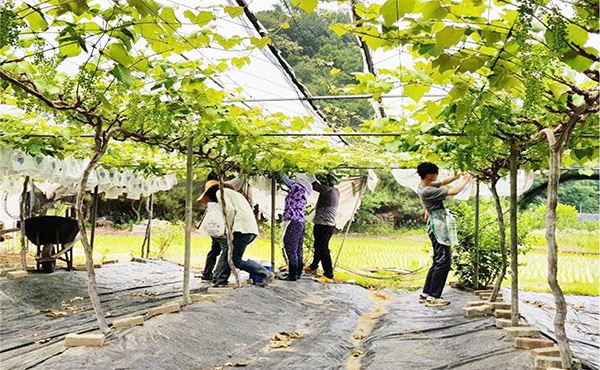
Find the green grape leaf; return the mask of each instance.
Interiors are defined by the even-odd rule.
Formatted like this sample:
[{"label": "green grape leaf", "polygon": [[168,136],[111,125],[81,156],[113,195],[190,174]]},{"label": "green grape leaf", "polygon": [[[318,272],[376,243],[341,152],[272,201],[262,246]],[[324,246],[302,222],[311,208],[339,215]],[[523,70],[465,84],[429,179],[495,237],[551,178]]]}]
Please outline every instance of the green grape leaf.
[{"label": "green grape leaf", "polygon": [[192,21],[193,22],[200,26],[204,26],[206,25],[213,20],[214,20],[214,15],[212,12],[208,11],[200,11],[196,17],[195,15]]},{"label": "green grape leaf", "polygon": [[419,101],[430,89],[430,86],[428,86],[420,84],[409,84],[403,87],[403,94],[411,98],[415,103]]},{"label": "green grape leaf", "polygon": [[474,72],[478,70],[480,68],[484,66],[487,60],[485,57],[479,56],[474,56],[461,60],[460,65],[459,71],[464,72]]},{"label": "green grape leaf", "polygon": [[298,7],[302,9],[306,12],[309,13],[313,12],[316,8],[318,4],[318,0],[292,0],[292,5]]},{"label": "green grape leaf", "polygon": [[348,26],[344,24],[335,23],[329,25],[329,29],[333,31],[339,38],[349,32]]},{"label": "green grape leaf", "polygon": [[25,19],[33,31],[44,31],[48,28],[48,24],[42,12],[37,8],[27,4],[30,10],[26,14]]},{"label": "green grape leaf", "polygon": [[242,7],[238,6],[226,6],[225,5],[224,10],[230,17],[234,18],[239,16],[243,14],[244,13],[244,9]]},{"label": "green grape leaf", "polygon": [[575,51],[571,51],[567,53],[566,52],[564,62],[576,71],[579,72],[583,72],[591,67],[594,61],[580,55]]},{"label": "green grape leaf", "polygon": [[127,68],[120,64],[116,64],[114,68],[112,69],[110,73],[119,81],[129,86],[133,85],[133,81],[132,76],[130,72]]},{"label": "green grape leaf", "polygon": [[114,43],[108,46],[103,52],[103,53],[116,62],[122,65],[127,66],[131,64],[132,60],[125,47],[122,43]]},{"label": "green grape leaf", "polygon": [[441,50],[457,44],[457,43],[461,41],[464,35],[464,30],[461,28],[450,26],[448,26],[436,33],[435,38],[437,47]]},{"label": "green grape leaf", "polygon": [[127,2],[137,10],[140,15],[144,16],[151,15],[156,16],[159,9],[159,6],[152,0],[127,0]]},{"label": "green grape leaf", "polygon": [[428,1],[430,2],[423,3],[421,7],[421,12],[424,20],[443,19],[449,13],[445,8],[441,6],[439,1]]},{"label": "green grape leaf", "polygon": [[380,7],[380,13],[384,19],[384,24],[388,26],[393,24],[403,17],[407,13],[409,13],[413,11],[415,3],[415,0],[388,0]]},{"label": "green grape leaf", "polygon": [[588,39],[588,32],[584,29],[572,23],[568,23],[566,26],[567,30],[567,40],[579,46],[584,46]]}]

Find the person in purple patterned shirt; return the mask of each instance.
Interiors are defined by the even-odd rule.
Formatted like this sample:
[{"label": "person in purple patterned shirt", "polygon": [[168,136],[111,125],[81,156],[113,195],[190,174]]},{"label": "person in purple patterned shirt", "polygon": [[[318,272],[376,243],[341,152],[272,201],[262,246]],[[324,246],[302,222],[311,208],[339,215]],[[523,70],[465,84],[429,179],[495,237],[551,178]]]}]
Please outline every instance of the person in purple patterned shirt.
[{"label": "person in purple patterned shirt", "polygon": [[283,183],[288,187],[288,194],[285,199],[285,203],[283,216],[284,222],[284,236],[283,241],[286,254],[288,258],[288,274],[285,279],[291,281],[296,281],[301,275],[303,268],[303,246],[305,234],[305,212],[308,199],[312,190],[312,182],[309,175],[302,174],[298,174],[292,179],[284,175],[282,178]]}]

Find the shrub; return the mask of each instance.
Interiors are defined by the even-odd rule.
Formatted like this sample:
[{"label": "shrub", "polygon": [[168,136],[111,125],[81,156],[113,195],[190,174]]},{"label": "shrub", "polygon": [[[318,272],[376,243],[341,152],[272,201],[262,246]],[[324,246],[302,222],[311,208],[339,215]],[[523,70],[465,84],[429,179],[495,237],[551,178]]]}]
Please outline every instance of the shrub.
[{"label": "shrub", "polygon": [[[450,207],[452,212],[456,218],[457,224],[459,245],[453,247],[453,268],[456,276],[461,287],[471,289],[475,287],[475,269],[477,258],[477,251],[475,247],[474,218],[474,209],[468,202],[454,202]],[[489,202],[482,202],[480,208],[480,228],[479,232],[480,236],[479,249],[479,286],[486,286],[491,284],[499,272],[501,265],[501,255],[499,245],[499,238],[496,214],[494,206]]]},{"label": "shrub", "polygon": [[[546,226],[546,205],[542,204],[532,211],[523,212],[519,221],[519,225],[526,230],[533,230],[544,229]],[[578,213],[576,208],[572,206],[558,203],[556,212],[557,224],[558,230],[565,230],[577,227],[578,223]]]},{"label": "shrub", "polygon": [[184,234],[183,230],[184,226],[183,222],[179,221],[177,222],[160,224],[153,228],[153,235],[152,242],[157,248],[156,257],[162,259],[170,248],[175,244],[181,244],[184,240]]}]

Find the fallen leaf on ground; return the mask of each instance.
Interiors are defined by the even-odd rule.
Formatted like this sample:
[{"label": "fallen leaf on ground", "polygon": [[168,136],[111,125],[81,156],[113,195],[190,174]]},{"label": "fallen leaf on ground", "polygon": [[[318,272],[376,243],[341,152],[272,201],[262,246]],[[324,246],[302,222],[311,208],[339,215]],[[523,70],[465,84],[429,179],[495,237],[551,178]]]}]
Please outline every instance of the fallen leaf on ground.
[{"label": "fallen leaf on ground", "polygon": [[280,332],[271,337],[271,341],[270,345],[272,349],[283,348],[288,348],[293,340],[294,339],[301,339],[305,337],[297,332],[288,333],[286,332]]},{"label": "fallen leaf on ground", "polygon": [[389,300],[389,295],[383,292],[379,291],[374,291],[373,293],[374,297],[376,300],[385,301]]},{"label": "fallen leaf on ground", "polygon": [[156,296],[160,294],[158,292],[148,291],[134,291],[136,292],[131,292],[127,295],[134,297],[143,297]]},{"label": "fallen leaf on ground", "polygon": [[358,357],[362,356],[365,352],[364,350],[360,349],[354,348],[351,353],[352,356],[354,357]]},{"label": "fallen leaf on ground", "polygon": [[68,315],[68,313],[63,311],[57,310],[47,309],[49,310],[44,310],[40,312],[44,312],[47,317],[56,318],[66,316]]},{"label": "fallen leaf on ground", "polygon": [[228,362],[223,365],[226,367],[245,367],[249,365],[251,363],[248,361],[244,361],[246,362]]},{"label": "fallen leaf on ground", "polygon": [[270,343],[271,348],[275,349],[282,348],[288,348],[290,344],[289,345],[289,341],[271,341],[271,345]]},{"label": "fallen leaf on ground", "polygon": [[539,308],[542,308],[550,310],[555,310],[555,307],[551,306],[548,305],[542,302],[538,301],[526,300],[525,303],[532,305]]}]

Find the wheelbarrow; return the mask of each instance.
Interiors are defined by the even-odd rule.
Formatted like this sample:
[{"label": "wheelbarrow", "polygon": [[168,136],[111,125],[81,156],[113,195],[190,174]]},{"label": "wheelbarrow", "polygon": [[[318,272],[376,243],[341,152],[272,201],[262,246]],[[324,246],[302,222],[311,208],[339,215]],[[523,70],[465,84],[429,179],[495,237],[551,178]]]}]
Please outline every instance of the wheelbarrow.
[{"label": "wheelbarrow", "polygon": [[73,248],[79,231],[78,222],[74,219],[57,216],[41,216],[37,217],[32,217],[25,220],[25,235],[31,242],[37,246],[36,261],[36,268],[46,273],[50,273],[54,272],[57,259],[66,262],[68,271],[73,270]]}]

